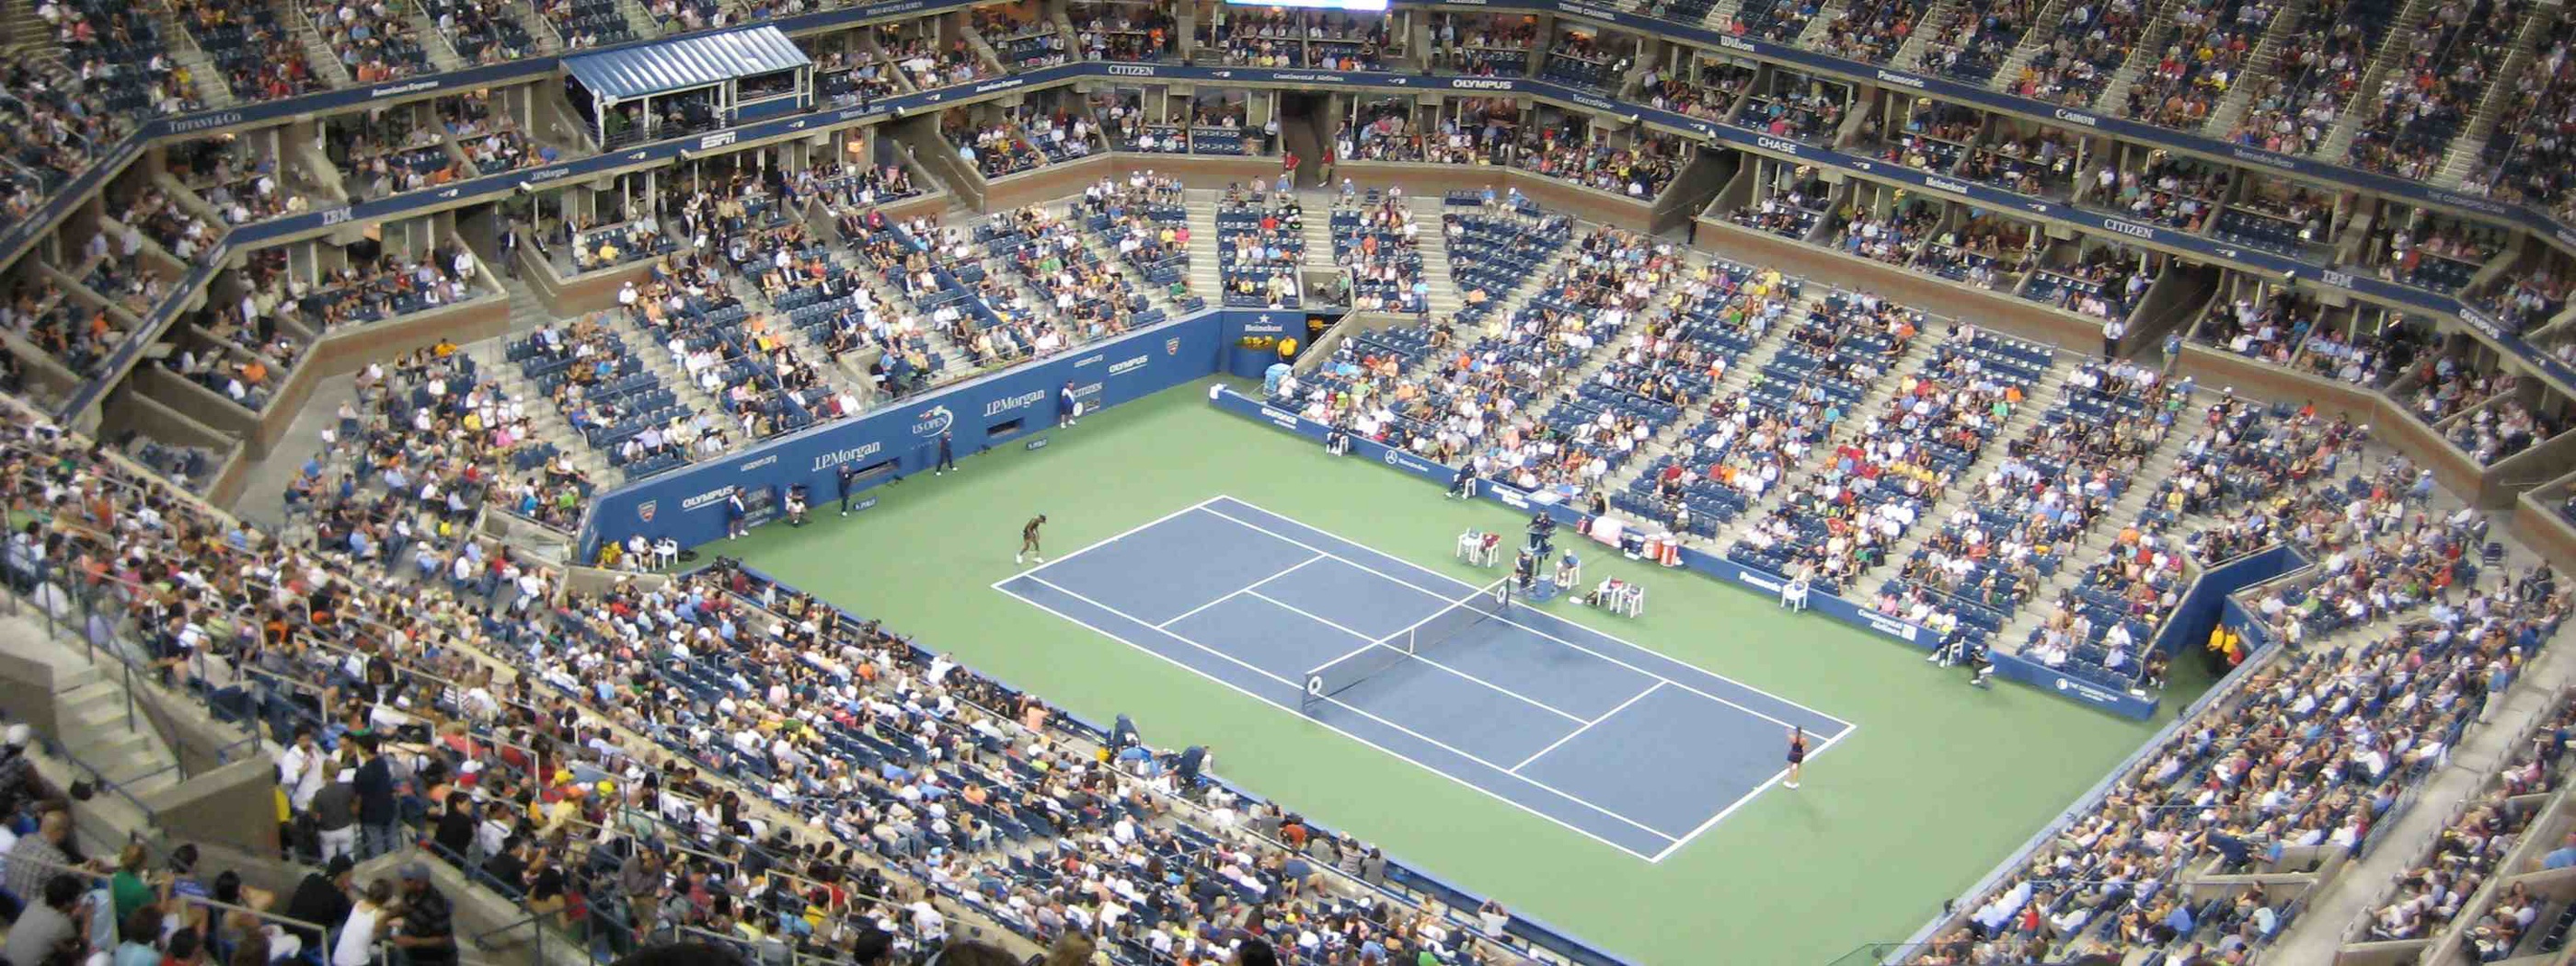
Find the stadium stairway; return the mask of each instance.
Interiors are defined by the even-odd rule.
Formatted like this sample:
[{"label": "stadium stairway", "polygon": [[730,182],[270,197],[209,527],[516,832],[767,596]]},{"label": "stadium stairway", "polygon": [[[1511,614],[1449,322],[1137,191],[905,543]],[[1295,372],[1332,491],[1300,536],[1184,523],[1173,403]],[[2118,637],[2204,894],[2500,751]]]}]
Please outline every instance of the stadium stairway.
[{"label": "stadium stairway", "polygon": [[[2073,371],[2075,361],[2059,353],[2042,384],[2033,386],[2020,407],[1979,451],[1976,461],[1956,475],[1944,496],[1918,516],[1915,525],[1887,550],[1882,565],[1871,576],[1894,576],[1903,561],[1933,535],[1941,532],[1941,521],[1975,501],[1976,485],[2003,463],[2009,442],[2026,438],[2064,391],[2066,377]],[[2142,503],[2147,486],[2135,486],[2128,488]]]},{"label": "stadium stairway", "polygon": [[663,33],[660,24],[644,4],[636,0],[617,0],[617,7],[638,40],[658,39]]},{"label": "stadium stairway", "polygon": [[[2147,458],[2134,478],[2141,484],[2128,487],[2120,499],[2094,520],[2075,545],[2059,555],[2059,570],[2034,592],[1997,634],[1991,646],[2005,653],[2016,653],[2045,618],[2049,602],[2081,582],[2087,569],[2102,559],[2127,524],[2138,519],[2157,488],[2144,483],[2171,478],[2178,456],[2200,427],[2182,419]],[[2064,376],[2085,359],[2072,359],[2052,370],[2058,394],[2064,392]],[[2186,418],[2199,414],[2208,401],[2196,393],[2192,405],[2184,410]],[[1981,460],[1974,479],[1980,479],[1994,467]],[[2035,416],[2045,410],[2035,404],[2024,411]],[[2028,431],[2026,427],[2006,439],[2018,439]],[[1947,505],[1937,511],[1945,515],[1957,507]],[[1902,552],[1911,554],[1911,540]],[[2173,532],[2189,532],[2177,526]]]},{"label": "stadium stairway", "polygon": [[1183,194],[1191,240],[1189,244],[1190,265],[1188,278],[1190,288],[1208,299],[1210,306],[1222,305],[1223,282],[1218,260],[1217,230],[1215,216],[1220,192],[1213,189],[1186,189]]},{"label": "stadium stairway", "polygon": [[1938,26],[1947,23],[1965,0],[1937,0],[1916,22],[1912,32],[1890,61],[1891,65],[1905,70],[1918,68],[1935,35],[1939,33]]},{"label": "stadium stairway", "polygon": [[2268,88],[2270,84],[2245,82],[2246,78],[2276,79],[2280,49],[2290,36],[2295,34],[2305,18],[2307,3],[2293,3],[2275,11],[2265,34],[2236,75],[2238,80],[2210,114],[2200,133],[2206,137],[2225,138],[2243,117],[2258,90]]},{"label": "stadium stairway", "polygon": [[[921,328],[931,346],[931,352],[946,363],[933,377],[931,383],[933,387],[972,375],[973,371],[965,365],[963,354],[944,331],[931,324],[926,315],[896,287],[885,282],[876,271],[847,248],[834,248],[831,256],[839,262],[871,293],[882,308],[900,318],[912,320]],[[854,361],[847,364],[864,373],[864,366]],[[868,379],[861,375],[859,381],[866,384]]]},{"label": "stadium stairway", "polygon": [[475,359],[479,371],[493,374],[502,389],[521,403],[524,412],[539,437],[551,443],[591,480],[612,483],[624,480],[623,473],[609,465],[606,453],[594,449],[583,435],[574,431],[557,406],[537,390],[516,364],[506,361],[506,343],[507,339],[482,341],[462,348]]},{"label": "stadium stairway", "polygon": [[1330,271],[1337,275],[1347,275],[1335,256],[1331,226],[1332,201],[1313,192],[1300,191],[1299,195],[1302,206],[1303,232],[1305,243],[1303,266],[1308,269]]},{"label": "stadium stairway", "polygon": [[2065,11],[2074,0],[2046,0],[2014,50],[1998,68],[1988,82],[1989,89],[2001,91],[2010,89],[2014,80],[2040,52],[2048,49],[2057,38]]},{"label": "stadium stairway", "polygon": [[2126,99],[2130,90],[2144,74],[2154,68],[2166,44],[2173,42],[2176,29],[2172,8],[2189,0],[2165,0],[2156,4],[2154,15],[2120,68],[2113,74],[2093,103],[2093,111],[2125,115]]},{"label": "stadium stairway", "polygon": [[[663,385],[673,388],[681,402],[696,413],[726,415],[727,411],[716,397],[707,392],[689,377],[679,359],[673,356],[664,339],[656,337],[622,311],[602,312],[602,322],[625,341],[630,350]],[[729,453],[745,444],[739,424],[730,426],[726,434]]]},{"label": "stadium stairway", "polygon": [[469,65],[455,48],[453,38],[446,32],[441,30],[435,18],[417,4],[411,4],[408,19],[419,37],[436,39],[420,44],[434,71],[443,72],[461,70]]},{"label": "stadium stairway", "polygon": [[1450,262],[1441,217],[1445,204],[1440,198],[1409,197],[1408,201],[1416,221],[1423,227],[1417,236],[1417,244],[1423,263],[1428,289],[1425,300],[1428,319],[1448,320],[1465,304],[1448,271]]},{"label": "stadium stairway", "polygon": [[551,22],[543,17],[529,0],[509,0],[505,5],[506,14],[515,19],[537,45],[540,53],[553,54],[561,52],[562,46],[556,30]]},{"label": "stadium stairway", "polygon": [[300,11],[289,9],[279,22],[287,26],[302,47],[316,79],[331,88],[344,88],[352,86],[353,79],[333,48]]},{"label": "stadium stairway", "polygon": [[822,345],[814,342],[803,329],[783,323],[773,304],[756,284],[727,272],[724,276],[728,287],[757,316],[765,316],[773,320],[768,331],[788,345],[798,356],[817,370],[831,390],[850,394],[854,399],[869,401],[872,394],[863,375],[851,371],[844,366],[831,363]]},{"label": "stadium stairway", "polygon": [[2382,104],[2372,101],[2389,71],[2406,62],[2417,37],[2418,28],[2435,4],[2435,0],[2409,0],[2404,9],[2393,21],[2378,53],[2364,72],[2353,99],[2321,145],[2314,157],[2337,164],[2344,161],[2363,123],[2381,114]]},{"label": "stadium stairway", "polygon": [[2479,165],[2484,155],[2484,148],[2494,135],[2501,116],[2512,106],[2526,68],[2536,56],[2535,45],[2557,18],[2555,14],[2545,10],[2525,16],[2504,66],[2489,75],[2493,80],[2462,133],[2449,147],[2442,165],[2431,181],[2438,187],[2456,189]]},{"label": "stadium stairway", "polygon": [[[1785,475],[1781,484],[1747,507],[1732,525],[1714,540],[1701,542],[1704,550],[1722,555],[1742,537],[1744,531],[1768,516],[1786,494],[1803,488],[1814,475],[1815,465],[1830,451],[1821,445],[1810,451],[1808,463]],[[1882,377],[1850,412],[1857,414],[1875,414],[1884,411],[1899,389],[1902,374],[1914,374],[1932,359],[1934,346],[1941,342],[1927,331],[1914,338],[1902,355],[1887,366]],[[1829,289],[1810,294],[1810,301],[1820,300],[1831,293]],[[1776,332],[1769,341],[1785,344],[1785,336]],[[1758,367],[1741,366],[1748,378]]]},{"label": "stadium stairway", "polygon": [[[10,602],[17,615],[0,619],[0,655],[48,667],[53,677],[51,700],[58,728],[45,736],[84,768],[79,776],[119,786],[130,796],[149,803],[154,796],[179,784],[178,758],[146,716],[130,703],[122,664],[104,655],[94,662],[68,637],[57,638],[44,632],[45,619],[31,603],[12,594]],[[144,827],[139,809],[118,795],[102,794],[86,803],[86,807],[135,813],[133,827]]]},{"label": "stadium stairway", "polygon": [[1819,6],[1817,12],[1802,29],[1795,46],[1810,50],[1825,50],[1824,42],[1830,26],[1846,12],[1849,6],[1849,0],[1828,0]]},{"label": "stadium stairway", "polygon": [[234,106],[240,101],[229,88],[226,76],[199,44],[195,36],[184,28],[175,9],[166,5],[154,4],[145,6],[162,36],[168,40],[167,46],[174,61],[187,69],[195,80],[198,95],[210,109],[219,110]]},{"label": "stadium stairway", "polygon": [[[1780,323],[1765,333],[1748,352],[1734,362],[1716,385],[1709,397],[1683,414],[1682,418],[1649,439],[1627,469],[1612,477],[1609,492],[1622,492],[1657,459],[1676,450],[1684,441],[1683,435],[1703,425],[1712,406],[1717,402],[1745,392],[1764,366],[1773,360],[1789,341],[1785,336],[1788,326]],[[1800,317],[1822,300],[1827,289],[1804,295],[1784,314],[1784,318]]]},{"label": "stadium stairway", "polygon": [[531,289],[518,279],[503,273],[499,279],[510,303],[509,332],[511,336],[520,336],[538,329],[552,321],[553,315]]},{"label": "stadium stairway", "polygon": [[[1073,204],[1067,203],[1059,214],[1076,226],[1076,234],[1086,250],[1103,263],[1114,268],[1144,294],[1152,307],[1161,310],[1167,319],[1179,317],[1184,314],[1179,305],[1170,298],[1164,288],[1149,281],[1120,255],[1101,235],[1088,229]],[[1184,280],[1193,293],[1198,292],[1196,279],[1194,274]],[[1191,261],[1194,268],[1199,257],[1193,251]]]},{"label": "stadium stairway", "polygon": [[1723,30],[1740,12],[1741,0],[1718,0],[1702,18],[1702,26],[1712,30]]}]

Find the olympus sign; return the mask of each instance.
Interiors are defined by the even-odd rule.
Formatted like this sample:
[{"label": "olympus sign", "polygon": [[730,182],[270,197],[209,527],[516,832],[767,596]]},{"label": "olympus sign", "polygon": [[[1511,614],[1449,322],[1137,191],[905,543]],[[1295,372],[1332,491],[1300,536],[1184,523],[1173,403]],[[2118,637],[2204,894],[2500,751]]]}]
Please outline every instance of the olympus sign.
[{"label": "olympus sign", "polygon": [[1139,355],[1112,364],[1107,371],[1110,376],[1118,376],[1144,368],[1150,363],[1150,357],[1145,355]]},{"label": "olympus sign", "polygon": [[1474,90],[1492,90],[1505,91],[1512,90],[1515,86],[1514,81],[1503,79],[1466,78],[1455,78],[1450,81],[1450,85],[1453,89]]},{"label": "olympus sign", "polygon": [[2117,219],[2105,218],[2101,223],[2104,228],[2111,231],[2143,239],[2154,239],[2155,231],[2150,227]]},{"label": "olympus sign", "polygon": [[681,508],[684,512],[691,511],[723,501],[735,492],[735,486],[728,485],[716,490],[690,497],[682,501]]}]

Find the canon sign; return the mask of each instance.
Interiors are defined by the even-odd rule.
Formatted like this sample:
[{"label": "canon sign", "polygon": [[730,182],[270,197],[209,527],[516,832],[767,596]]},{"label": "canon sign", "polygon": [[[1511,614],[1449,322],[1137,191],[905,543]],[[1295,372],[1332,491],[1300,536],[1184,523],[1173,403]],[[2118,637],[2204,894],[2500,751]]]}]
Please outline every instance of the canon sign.
[{"label": "canon sign", "polygon": [[2100,122],[2098,118],[2092,115],[2060,108],[2053,111],[2053,115],[2056,119],[2088,127],[2098,127]]}]

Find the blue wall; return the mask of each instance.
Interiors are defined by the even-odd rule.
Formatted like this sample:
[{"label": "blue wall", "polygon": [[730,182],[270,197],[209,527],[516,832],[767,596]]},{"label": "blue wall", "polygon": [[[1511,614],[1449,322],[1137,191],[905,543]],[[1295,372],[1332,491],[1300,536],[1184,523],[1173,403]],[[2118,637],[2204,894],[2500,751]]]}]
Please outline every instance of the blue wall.
[{"label": "blue wall", "polygon": [[[693,466],[631,484],[598,497],[580,542],[583,560],[594,559],[602,540],[623,541],[633,535],[676,538],[683,546],[697,546],[724,538],[726,497],[737,488],[768,501],[749,521],[756,525],[771,518],[789,486],[806,484],[817,508],[837,496],[837,474],[845,463],[864,467],[893,460],[903,475],[928,471],[936,461],[936,442],[942,430],[952,433],[954,453],[961,460],[990,447],[1021,444],[1055,426],[1062,386],[1072,380],[1087,409],[1124,403],[1216,372],[1222,350],[1269,313],[1216,310],[1169,322],[1039,362],[891,403],[875,413],[806,430],[713,462]],[[1016,419],[1022,423],[1016,431],[994,436],[988,428]],[[864,479],[863,488],[891,481],[891,473]]]}]

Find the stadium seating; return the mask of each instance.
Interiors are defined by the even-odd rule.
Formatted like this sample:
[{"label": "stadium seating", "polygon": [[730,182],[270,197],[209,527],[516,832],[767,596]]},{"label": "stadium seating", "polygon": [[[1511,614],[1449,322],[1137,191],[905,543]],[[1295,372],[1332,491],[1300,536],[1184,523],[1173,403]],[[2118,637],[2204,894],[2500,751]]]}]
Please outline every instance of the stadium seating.
[{"label": "stadium seating", "polygon": [[1216,214],[1218,259],[1224,291],[1220,302],[1227,307],[1299,307],[1302,297],[1302,281],[1296,276],[1305,256],[1301,206],[1293,197],[1274,197],[1252,192],[1230,191]]}]

